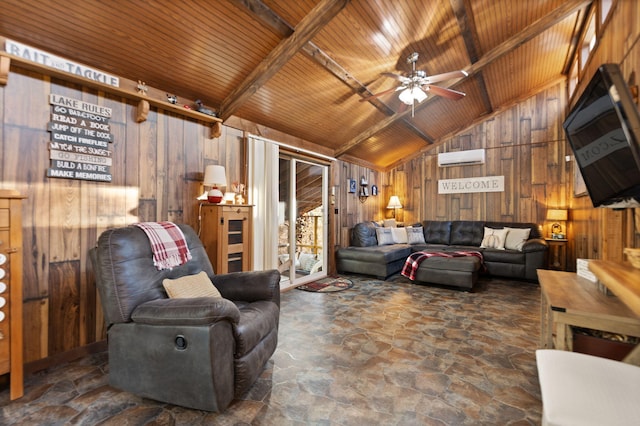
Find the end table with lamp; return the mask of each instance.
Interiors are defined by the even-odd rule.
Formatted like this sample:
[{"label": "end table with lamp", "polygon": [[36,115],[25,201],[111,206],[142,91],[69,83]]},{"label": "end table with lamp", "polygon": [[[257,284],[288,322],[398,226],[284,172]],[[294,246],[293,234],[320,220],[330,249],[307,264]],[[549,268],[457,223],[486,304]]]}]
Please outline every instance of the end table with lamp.
[{"label": "end table with lamp", "polygon": [[549,245],[549,261],[548,268],[555,270],[566,271],[567,264],[567,246],[568,240],[561,224],[568,220],[568,209],[549,209],[547,211],[546,220],[555,222],[551,226],[551,236],[545,239]]}]

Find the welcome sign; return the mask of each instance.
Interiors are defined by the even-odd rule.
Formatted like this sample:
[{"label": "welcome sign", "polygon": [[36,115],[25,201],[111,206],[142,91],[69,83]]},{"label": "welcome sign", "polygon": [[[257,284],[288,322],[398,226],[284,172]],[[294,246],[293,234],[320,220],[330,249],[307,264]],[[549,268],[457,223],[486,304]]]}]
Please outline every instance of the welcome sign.
[{"label": "welcome sign", "polygon": [[470,193],[489,192],[504,192],[504,176],[490,176],[486,177],[470,178],[448,179],[438,180],[438,194]]}]

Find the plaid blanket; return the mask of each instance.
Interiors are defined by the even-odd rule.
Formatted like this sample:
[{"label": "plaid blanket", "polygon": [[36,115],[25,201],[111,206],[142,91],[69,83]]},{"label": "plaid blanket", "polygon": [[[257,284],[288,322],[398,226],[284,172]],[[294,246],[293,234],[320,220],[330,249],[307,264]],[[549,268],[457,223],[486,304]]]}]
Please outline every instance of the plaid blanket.
[{"label": "plaid blanket", "polygon": [[142,222],[133,224],[142,229],[146,234],[150,242],[153,255],[153,261],[158,270],[169,269],[179,266],[189,261],[192,257],[186,243],[184,235],[180,229],[173,222]]},{"label": "plaid blanket", "polygon": [[404,276],[414,281],[416,273],[421,263],[426,259],[432,257],[456,257],[475,256],[479,258],[482,265],[484,265],[482,253],[475,251],[461,251],[439,252],[428,252],[420,251],[411,254],[406,260],[401,273]]}]

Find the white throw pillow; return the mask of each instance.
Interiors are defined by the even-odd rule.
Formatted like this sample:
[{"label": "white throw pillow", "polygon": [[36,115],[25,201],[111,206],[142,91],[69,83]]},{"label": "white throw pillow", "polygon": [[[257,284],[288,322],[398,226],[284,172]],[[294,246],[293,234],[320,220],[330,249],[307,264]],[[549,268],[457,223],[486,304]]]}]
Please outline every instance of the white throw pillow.
[{"label": "white throw pillow", "polygon": [[505,242],[505,248],[513,250],[522,251],[524,243],[528,240],[530,234],[531,228],[504,228],[508,230]]},{"label": "white throw pillow", "polygon": [[484,230],[484,236],[480,247],[485,248],[493,248],[501,250],[505,250],[505,242],[508,231],[507,229],[496,229],[485,227]]},{"label": "white throw pillow", "polygon": [[391,244],[394,244],[392,230],[392,228],[376,228],[376,233],[378,244],[379,246]]},{"label": "white throw pillow", "polygon": [[393,242],[396,243],[406,244],[408,241],[407,232],[405,228],[391,228],[392,234]]},{"label": "white throw pillow", "polygon": [[189,275],[174,279],[163,279],[163,285],[170,299],[171,298],[185,298],[208,297],[212,297],[221,298],[222,296],[203,270],[199,273],[194,275]]},{"label": "white throw pillow", "polygon": [[423,227],[407,227],[406,230],[407,234],[408,244],[425,244],[425,240],[423,231]]}]

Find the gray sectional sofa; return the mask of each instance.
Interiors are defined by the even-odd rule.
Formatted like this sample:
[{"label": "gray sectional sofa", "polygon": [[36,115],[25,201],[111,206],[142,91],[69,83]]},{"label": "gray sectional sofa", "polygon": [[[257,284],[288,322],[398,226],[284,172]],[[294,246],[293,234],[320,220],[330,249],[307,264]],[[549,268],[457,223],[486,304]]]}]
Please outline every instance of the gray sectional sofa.
[{"label": "gray sectional sofa", "polygon": [[[545,269],[547,262],[547,243],[541,236],[538,225],[533,223],[490,222],[478,221],[424,221],[420,224],[412,225],[413,232],[418,232],[420,226],[425,242],[380,244],[376,230],[381,226],[375,222],[359,222],[351,231],[350,247],[337,249],[336,258],[338,272],[371,275],[384,279],[401,271],[408,256],[417,251],[438,252],[463,251],[480,251],[484,259],[482,270],[489,275],[520,279],[537,282],[537,269]],[[446,267],[437,266],[444,263],[455,264],[446,258],[433,259],[432,268],[421,272],[418,277],[433,277],[432,282],[470,288],[477,274],[478,270],[473,271],[473,281],[468,279],[460,280],[458,276],[464,268],[451,267],[449,272]],[[480,247],[492,241],[485,229],[498,231],[507,228],[512,228],[517,230],[530,229],[528,238],[522,240],[516,248],[502,248]],[[522,231],[516,231],[512,234],[522,234]]]}]

